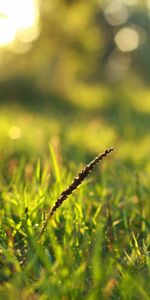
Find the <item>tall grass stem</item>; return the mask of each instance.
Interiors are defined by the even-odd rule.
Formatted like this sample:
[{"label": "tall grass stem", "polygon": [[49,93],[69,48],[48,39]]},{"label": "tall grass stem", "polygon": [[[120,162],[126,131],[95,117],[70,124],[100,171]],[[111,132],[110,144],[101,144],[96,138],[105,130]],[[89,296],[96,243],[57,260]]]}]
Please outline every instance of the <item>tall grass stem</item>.
[{"label": "tall grass stem", "polygon": [[38,238],[39,240],[45,231],[50,219],[56,211],[68,197],[68,196],[72,194],[73,191],[77,189],[77,188],[87,177],[99,162],[109,155],[115,149],[112,147],[108,149],[107,149],[96,157],[88,164],[85,167],[73,180],[71,184],[63,191],[62,192],[59,197],[56,201],[54,205],[48,213],[44,222],[41,230],[39,234]]}]

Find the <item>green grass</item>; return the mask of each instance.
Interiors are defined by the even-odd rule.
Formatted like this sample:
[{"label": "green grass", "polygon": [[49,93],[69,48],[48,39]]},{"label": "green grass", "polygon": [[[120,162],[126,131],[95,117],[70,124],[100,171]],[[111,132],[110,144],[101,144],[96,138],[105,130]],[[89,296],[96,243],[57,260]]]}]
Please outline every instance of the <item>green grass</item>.
[{"label": "green grass", "polygon": [[[87,105],[81,103],[72,97],[66,106],[61,102],[51,106],[45,111],[31,111],[21,106],[13,106],[11,110],[5,105],[1,106],[0,119],[1,132],[0,159],[0,273],[0,299],[51,299],[60,299],[64,300],[77,299],[97,300],[102,299],[150,299],[150,223],[149,219],[150,211],[149,201],[150,193],[148,176],[150,169],[149,151],[150,105],[148,99],[143,104],[138,102],[140,91],[136,97],[125,90],[108,90],[106,94],[96,87],[91,94],[95,99],[92,106],[92,100],[88,99]],[[36,239],[42,227],[46,213],[53,205],[63,189],[69,185],[74,177],[92,158],[109,146],[114,146],[117,151],[101,163],[88,178],[61,206],[50,221],[40,243]],[[15,132],[14,126],[19,128],[19,134]],[[147,90],[147,99],[149,94]]]}]

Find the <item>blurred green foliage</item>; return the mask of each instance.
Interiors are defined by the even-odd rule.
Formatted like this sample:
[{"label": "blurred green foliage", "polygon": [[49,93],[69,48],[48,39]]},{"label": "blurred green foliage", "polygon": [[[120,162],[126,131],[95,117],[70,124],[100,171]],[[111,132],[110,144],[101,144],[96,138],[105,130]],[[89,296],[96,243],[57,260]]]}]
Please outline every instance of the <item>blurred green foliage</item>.
[{"label": "blurred green foliage", "polygon": [[[150,25],[150,10],[148,1],[131,1],[123,0],[101,1],[93,0],[81,1],[58,0],[52,1],[46,0],[40,4],[40,19],[41,33],[28,52],[23,54],[16,54],[7,49],[1,49],[0,96],[0,254],[0,299],[60,299],[64,300],[75,299],[136,299],[149,299],[150,290],[149,279],[150,266],[149,255],[150,240],[149,233],[149,195],[149,183],[150,161],[149,157],[150,99],[149,81],[150,77],[150,59],[149,54],[150,42],[148,38]],[[116,153],[112,158],[104,162],[91,178],[63,205],[51,221],[43,238],[43,245],[37,245],[36,239],[47,211],[83,164],[108,146],[115,146]],[[117,46],[116,35],[123,27],[130,28],[135,37],[139,37],[139,43],[134,51],[123,51]],[[22,267],[19,262],[28,248],[27,263]],[[53,159],[49,155],[49,143],[53,149]],[[57,164],[54,169],[52,160]]]},{"label": "blurred green foliage", "polygon": [[[41,33],[39,38],[34,42],[30,51],[23,55],[17,55],[10,53],[9,49],[1,50],[1,79],[22,76],[29,79],[32,77],[45,89],[54,88],[57,93],[59,89],[64,91],[76,83],[84,83],[91,84],[108,82],[115,83],[124,80],[132,80],[133,83],[140,79],[141,84],[149,82],[149,63],[150,65],[149,53],[150,43],[148,38],[150,21],[149,15],[150,10],[148,1],[108,0],[100,1],[96,0],[86,1],[66,1],[62,0],[50,1],[46,0],[40,3],[40,19]],[[129,28],[133,29],[138,39],[138,43],[134,51],[121,51],[115,43],[115,35],[123,28]]]}]

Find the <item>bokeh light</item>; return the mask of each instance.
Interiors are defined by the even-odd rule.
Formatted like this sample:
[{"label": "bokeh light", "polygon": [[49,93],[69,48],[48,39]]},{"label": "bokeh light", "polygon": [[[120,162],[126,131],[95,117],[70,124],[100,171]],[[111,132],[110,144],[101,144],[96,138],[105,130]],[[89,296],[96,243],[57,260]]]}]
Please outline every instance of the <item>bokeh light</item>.
[{"label": "bokeh light", "polygon": [[7,47],[11,45],[15,40],[16,39],[24,43],[29,42],[31,42],[38,37],[39,33],[39,20],[38,1],[36,0],[0,0],[0,47]]},{"label": "bokeh light", "polygon": [[115,37],[115,41],[118,48],[123,52],[128,52],[136,50],[139,47],[140,43],[140,39],[138,31],[136,29],[129,27],[125,27],[121,29],[120,29],[117,33]]},{"label": "bokeh light", "polygon": [[133,6],[137,4],[138,4],[139,0],[122,0],[123,3],[129,6]]},{"label": "bokeh light", "polygon": [[113,1],[108,1],[104,6],[104,14],[107,21],[107,22],[113,26],[117,26],[123,24],[127,21],[128,17],[128,10],[126,6],[120,1],[112,0]]},{"label": "bokeh light", "polygon": [[22,134],[22,132],[20,128],[16,126],[12,126],[14,127],[11,127],[8,133],[9,137],[13,140],[16,140],[20,138]]}]

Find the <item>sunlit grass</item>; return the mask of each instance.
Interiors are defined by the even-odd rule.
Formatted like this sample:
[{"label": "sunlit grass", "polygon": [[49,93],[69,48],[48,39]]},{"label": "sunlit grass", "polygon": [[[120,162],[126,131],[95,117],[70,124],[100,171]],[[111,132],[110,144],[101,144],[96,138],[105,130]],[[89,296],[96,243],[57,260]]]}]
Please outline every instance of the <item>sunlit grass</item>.
[{"label": "sunlit grass", "polygon": [[[78,101],[77,108],[70,109],[70,114],[60,109],[52,110],[50,105],[45,112],[27,110],[22,105],[8,109],[4,104],[1,108],[0,117],[0,124],[1,128],[0,137],[1,142],[0,147],[1,170],[0,177],[0,270],[0,299],[7,299],[89,299],[149,299],[150,286],[149,282],[150,266],[149,253],[150,241],[149,230],[150,226],[149,217],[150,210],[149,203],[150,192],[148,175],[150,170],[149,149],[149,119],[147,118],[150,105],[147,100],[146,113],[139,109],[139,95],[133,99],[126,91],[107,90],[106,94],[99,89],[93,95],[95,99],[92,104],[92,91],[89,95],[88,103],[83,104],[83,91],[82,102]],[[36,242],[36,238],[40,231],[47,211],[52,207],[62,190],[70,184],[73,178],[84,165],[89,162],[92,157],[112,145],[116,148],[116,152],[108,159],[102,163],[83,185],[64,203],[51,220],[40,244]],[[49,143],[53,150],[49,151]]]}]

